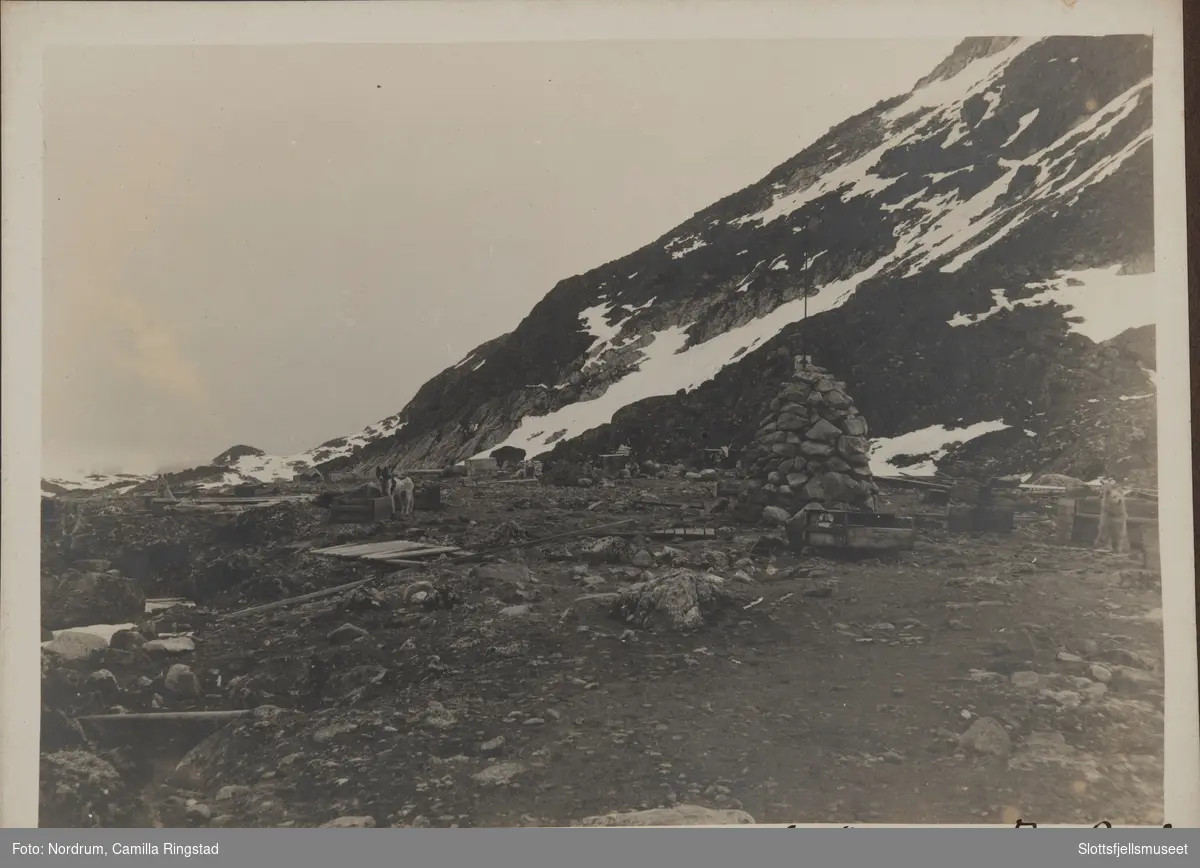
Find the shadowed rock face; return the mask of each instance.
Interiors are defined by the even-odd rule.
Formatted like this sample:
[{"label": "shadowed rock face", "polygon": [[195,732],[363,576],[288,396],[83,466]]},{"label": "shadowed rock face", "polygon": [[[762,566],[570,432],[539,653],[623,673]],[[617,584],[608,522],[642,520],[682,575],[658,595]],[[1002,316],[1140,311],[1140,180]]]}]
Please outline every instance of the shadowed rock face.
[{"label": "shadowed rock face", "polygon": [[139,619],[145,612],[145,594],[134,579],[105,572],[70,572],[60,577],[43,575],[42,625],[48,629],[55,630],[94,624],[120,624]]},{"label": "shadowed rock face", "polygon": [[[805,353],[844,382],[877,437],[891,437],[935,425],[956,426],[1000,419],[1010,428],[972,441],[943,460],[965,461],[990,473],[1044,471],[1093,478],[1095,470],[1152,476],[1155,463],[1155,417],[1154,400],[1120,400],[1154,391],[1144,370],[1153,366],[1153,326],[1098,343],[1078,332],[1066,288],[1076,273],[1111,267],[1133,276],[1153,268],[1151,39],[1139,36],[967,39],[916,88],[840,124],[757,182],[711,205],[638,251],[555,285],[513,332],[480,345],[470,358],[479,362],[448,369],[425,384],[398,417],[405,424],[393,435],[371,439],[328,467],[364,467],[385,458],[405,466],[441,464],[510,445],[572,461],[626,443],[639,455],[673,462],[705,446],[752,444],[780,378],[778,356]],[[560,410],[601,397],[631,374],[651,381],[615,413],[572,425]],[[674,327],[698,364],[665,366],[660,358]],[[588,332],[585,313],[617,329],[605,342]],[[506,444],[527,416],[542,419]],[[809,317],[793,303],[809,297]]]}]

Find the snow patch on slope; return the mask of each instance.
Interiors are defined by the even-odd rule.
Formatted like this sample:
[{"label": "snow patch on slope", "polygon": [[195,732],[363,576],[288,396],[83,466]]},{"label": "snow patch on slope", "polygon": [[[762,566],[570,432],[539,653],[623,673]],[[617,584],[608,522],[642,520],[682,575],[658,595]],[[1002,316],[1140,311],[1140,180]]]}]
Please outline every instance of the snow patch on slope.
[{"label": "snow patch on slope", "polygon": [[[691,390],[716,376],[722,369],[750,351],[766,343],[785,327],[804,316],[805,298],[799,298],[783,304],[770,313],[686,349],[688,326],[674,326],[653,334],[651,343],[642,350],[642,357],[637,367],[595,399],[573,403],[545,415],[525,416],[505,440],[490,446],[473,457],[483,457],[500,446],[513,446],[524,449],[531,455],[539,454],[559,440],[568,440],[611,421],[616,412],[633,403],[652,397],[671,395],[682,389]],[[841,307],[860,283],[876,274],[888,260],[884,257],[872,266],[848,279],[828,284],[807,299],[808,316]],[[545,432],[556,432],[547,438]]]},{"label": "snow patch on slope", "polygon": [[[689,238],[677,239],[670,242],[665,246],[665,250],[668,251],[673,259],[681,259],[688,254],[703,247],[707,246],[707,242],[694,236]],[[689,241],[690,243],[673,251],[672,248],[680,244],[684,244]]]},{"label": "snow patch on slope", "polygon": [[[1034,213],[1064,202],[1071,193],[1075,195],[1064,204],[1071,205],[1084,190],[1112,175],[1135,153],[1152,139],[1152,130],[1146,129],[1116,153],[1101,160],[1064,184],[1057,183],[1071,172],[1075,165],[1077,148],[1104,138],[1137,107],[1142,93],[1152,82],[1147,77],[1096,111],[1086,120],[1043,149],[1019,161],[999,161],[1009,170],[1001,180],[1007,182],[1020,166],[1036,166],[1039,170],[1035,187],[1022,201],[1006,209],[987,214],[986,209],[976,212],[976,221],[959,226],[953,237],[940,244],[941,252],[962,251],[939,270],[948,273],[956,271],[974,257],[1000,240]],[[1006,219],[996,233],[977,245],[966,247],[973,239],[1001,220]],[[1063,155],[1050,159],[1049,153],[1064,148]],[[1055,171],[1065,164],[1065,170]],[[926,256],[921,264],[929,262]]]},{"label": "snow patch on slope", "polygon": [[1070,308],[1067,318],[1070,329],[1098,343],[1114,337],[1127,329],[1156,324],[1156,306],[1153,301],[1156,290],[1155,274],[1120,275],[1120,264],[1104,268],[1062,272],[1048,281],[1026,284],[1026,288],[1041,289],[1036,295],[1010,302],[1003,289],[992,289],[993,306],[981,314],[958,314],[947,323],[954,328],[977,324],[1000,312],[1022,306],[1038,306],[1054,302]]},{"label": "snow patch on slope", "polygon": [[1018,122],[1018,127],[1001,146],[1001,148],[1007,147],[1013,143],[1037,117],[1040,110],[1036,108],[1021,117]]},{"label": "snow patch on slope", "polygon": [[92,491],[119,485],[118,493],[122,493],[135,487],[151,477],[137,474],[97,474],[85,475],[77,479],[55,478],[46,479],[46,482],[70,491]]},{"label": "snow patch on slope", "polygon": [[[953,444],[968,442],[986,434],[1011,427],[1000,421],[984,421],[958,429],[950,429],[941,425],[937,425],[889,438],[876,439],[871,445],[870,458],[873,474],[884,476],[897,472],[915,476],[933,476],[936,472],[935,462],[945,456]],[[916,465],[902,467],[891,462],[901,456],[927,456],[926,460]]]}]

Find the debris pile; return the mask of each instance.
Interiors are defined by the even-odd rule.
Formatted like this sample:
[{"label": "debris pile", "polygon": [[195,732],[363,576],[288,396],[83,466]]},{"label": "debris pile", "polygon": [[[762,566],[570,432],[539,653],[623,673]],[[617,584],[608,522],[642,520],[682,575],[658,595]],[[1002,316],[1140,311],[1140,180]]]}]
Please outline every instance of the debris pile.
[{"label": "debris pile", "polygon": [[774,400],[744,458],[749,477],[760,485],[752,486],[742,498],[742,513],[757,518],[767,506],[796,510],[810,503],[863,507],[869,505],[876,489],[870,473],[868,427],[846,391],[845,384],[834,380],[826,370],[809,363],[804,357],[795,357],[793,376]]},{"label": "debris pile", "polygon": [[676,631],[690,631],[698,629],[720,612],[733,606],[738,600],[720,576],[697,573],[687,568],[676,568],[643,582],[639,582],[622,589],[614,604],[614,613],[627,623],[639,629],[652,629],[657,626]]}]

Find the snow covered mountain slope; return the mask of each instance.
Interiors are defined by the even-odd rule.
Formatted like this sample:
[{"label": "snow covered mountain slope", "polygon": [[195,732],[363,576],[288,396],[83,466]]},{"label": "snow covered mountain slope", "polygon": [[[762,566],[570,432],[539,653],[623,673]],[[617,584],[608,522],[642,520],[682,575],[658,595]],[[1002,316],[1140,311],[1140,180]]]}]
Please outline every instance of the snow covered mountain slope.
[{"label": "snow covered mountain slope", "polygon": [[967,38],[916,87],[840,124],[759,181],[715,203],[636,252],[555,285],[512,332],[490,340],[425,384],[402,411],[358,433],[285,458],[246,449],[183,475],[223,482],[286,479],[300,467],[365,468],[385,460],[412,467],[451,463],[507,444],[570,459],[628,444],[640,455],[665,460],[685,458],[700,446],[747,444],[794,353],[805,352],[845,382],[871,428],[875,471],[925,472],[958,464],[980,472],[1059,472],[1090,479],[1110,473],[1152,485],[1156,463],[1151,37]]},{"label": "snow covered mountain slope", "polygon": [[[623,442],[656,459],[682,458],[699,446],[747,443],[779,378],[779,358],[803,350],[847,383],[884,454],[893,452],[895,439],[935,429],[964,447],[927,449],[942,466],[964,459],[993,471],[1152,474],[1155,466],[1153,360],[1152,58],[1149,36],[968,39],[912,90],[842,123],[761,180],[701,211],[666,235],[619,260],[562,281],[545,296],[514,331],[486,343],[424,385],[383,436],[362,435],[329,466],[366,466],[385,459],[412,466],[459,460],[507,444],[562,457],[591,454]],[[906,463],[898,454],[877,460],[877,473]]]},{"label": "snow covered mountain slope", "polygon": [[108,490],[120,492],[131,490],[145,481],[148,477],[132,474],[96,474],[85,475],[77,479],[51,478],[42,480],[41,488],[44,496],[77,492]]}]

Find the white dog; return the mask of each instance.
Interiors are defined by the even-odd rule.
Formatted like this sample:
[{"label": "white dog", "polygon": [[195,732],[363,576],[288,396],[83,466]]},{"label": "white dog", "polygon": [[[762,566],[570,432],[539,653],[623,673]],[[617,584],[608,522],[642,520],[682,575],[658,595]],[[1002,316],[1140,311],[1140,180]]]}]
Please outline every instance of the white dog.
[{"label": "white dog", "polygon": [[383,482],[384,495],[392,499],[394,510],[399,514],[406,517],[412,515],[415,507],[415,486],[413,481],[410,477],[398,478],[394,468],[385,468],[382,476]]}]

